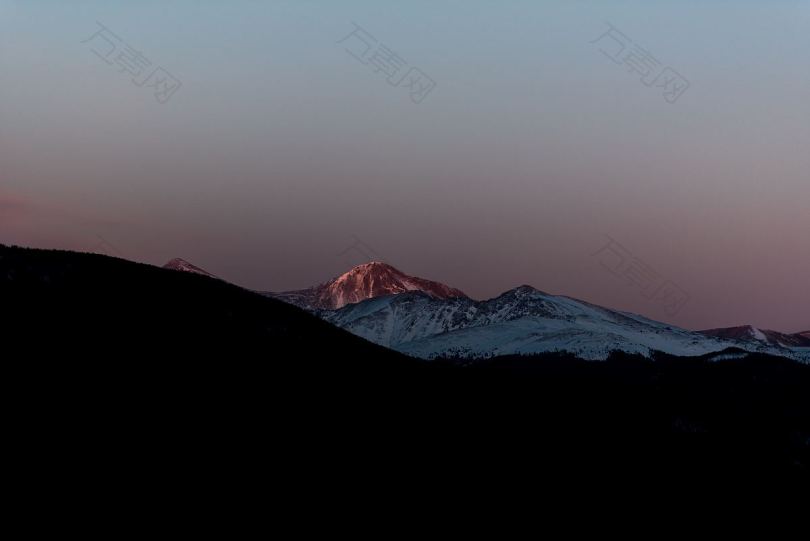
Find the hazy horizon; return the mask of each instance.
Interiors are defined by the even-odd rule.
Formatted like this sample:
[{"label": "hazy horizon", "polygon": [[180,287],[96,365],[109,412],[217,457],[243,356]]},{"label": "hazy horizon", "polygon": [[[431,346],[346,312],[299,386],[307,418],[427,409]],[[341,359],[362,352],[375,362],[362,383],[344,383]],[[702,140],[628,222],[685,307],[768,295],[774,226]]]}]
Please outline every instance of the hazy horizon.
[{"label": "hazy horizon", "polygon": [[[748,325],[787,332],[810,331],[810,152],[810,73],[800,68],[810,46],[810,0],[744,1],[457,1],[370,2],[282,1],[39,1],[0,0],[0,63],[4,82],[0,104],[0,243],[106,253],[160,266],[176,256],[247,288],[278,291],[304,288],[327,280],[368,259],[382,259],[406,273],[446,283],[484,300],[523,284],[692,329]],[[357,46],[353,22],[437,84],[420,102],[345,50]],[[162,104],[151,88],[94,53],[106,43],[91,39],[101,24],[183,84]],[[674,102],[604,52],[609,25],[690,83]],[[641,284],[674,284],[689,300],[674,313],[642,290]],[[610,272],[620,250],[627,256],[620,277]]]}]

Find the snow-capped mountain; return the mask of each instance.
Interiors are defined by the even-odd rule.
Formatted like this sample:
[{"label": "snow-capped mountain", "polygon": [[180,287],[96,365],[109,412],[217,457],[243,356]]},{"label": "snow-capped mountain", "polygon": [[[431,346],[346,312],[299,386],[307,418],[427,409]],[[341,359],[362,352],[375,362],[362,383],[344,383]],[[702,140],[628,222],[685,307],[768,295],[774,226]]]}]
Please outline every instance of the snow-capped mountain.
[{"label": "snow-capped mountain", "polygon": [[[585,359],[605,359],[614,351],[647,356],[660,352],[681,356],[696,356],[723,351],[730,348],[790,357],[810,362],[810,338],[807,333],[787,334],[758,329],[749,326],[693,332],[634,314],[612,310],[569,297],[550,295],[529,286],[521,286],[492,299],[481,301],[470,299],[461,291],[441,283],[408,275],[385,263],[371,262],[359,266],[323,284],[302,290],[263,294],[312,311],[327,321],[367,340],[413,356],[429,359],[439,357],[481,358],[501,355],[569,352]],[[182,259],[174,259],[163,267],[218,278],[212,274]]]},{"label": "snow-capped mountain", "polygon": [[758,342],[774,346],[791,348],[796,347],[810,347],[810,336],[806,337],[801,335],[801,333],[793,334],[787,334],[775,331],[757,328],[749,325],[736,327],[712,329],[701,331],[699,333],[709,336],[725,339],[748,342]]},{"label": "snow-capped mountain", "polygon": [[513,354],[530,354],[559,351],[571,352],[585,359],[597,360],[607,358],[613,350],[650,356],[655,351],[681,356],[697,356],[735,348],[798,358],[794,351],[764,343],[753,343],[712,337],[648,319],[639,315],[611,310],[567,297],[550,295],[529,286],[522,286],[489,300],[477,301],[464,297],[445,299],[434,298],[419,292],[410,292],[368,300],[333,311],[320,312],[321,317],[361,337],[410,355],[423,358],[450,357],[474,358]]},{"label": "snow-capped mountain", "polygon": [[459,290],[440,283],[408,275],[383,262],[370,262],[355,267],[342,275],[327,282],[307,289],[276,293],[264,293],[267,295],[307,309],[335,310],[350,304],[383,296],[413,291],[419,291],[430,297],[439,299],[466,298],[465,294]]},{"label": "snow-capped mountain", "polygon": [[163,268],[173,270],[198,274],[218,279],[218,277],[196,266],[181,258],[175,258],[164,265]]}]

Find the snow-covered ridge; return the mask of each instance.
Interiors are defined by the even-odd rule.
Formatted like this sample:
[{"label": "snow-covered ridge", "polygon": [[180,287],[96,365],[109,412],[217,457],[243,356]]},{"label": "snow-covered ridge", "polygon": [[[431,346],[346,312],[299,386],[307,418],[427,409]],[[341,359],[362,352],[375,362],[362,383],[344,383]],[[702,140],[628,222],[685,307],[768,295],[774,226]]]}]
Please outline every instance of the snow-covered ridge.
[{"label": "snow-covered ridge", "polygon": [[709,336],[652,320],[636,314],[611,310],[568,297],[549,295],[528,286],[521,286],[490,300],[478,301],[467,298],[438,299],[419,293],[406,293],[388,296],[350,305],[338,310],[320,312],[321,317],[357,335],[384,346],[421,358],[452,357],[474,358],[513,354],[530,354],[565,351],[590,360],[605,359],[614,351],[651,356],[655,351],[681,356],[696,356],[723,351],[730,348],[801,358],[794,350],[762,343],[747,343]]}]

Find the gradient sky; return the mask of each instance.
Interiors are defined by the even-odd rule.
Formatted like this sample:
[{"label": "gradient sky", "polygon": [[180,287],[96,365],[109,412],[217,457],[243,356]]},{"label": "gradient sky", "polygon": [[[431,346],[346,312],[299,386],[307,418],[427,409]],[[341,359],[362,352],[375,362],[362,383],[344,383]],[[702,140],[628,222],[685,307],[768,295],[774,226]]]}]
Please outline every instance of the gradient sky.
[{"label": "gradient sky", "polygon": [[[351,247],[356,235],[379,256],[409,273],[442,281],[484,299],[523,283],[694,329],[746,324],[792,332],[810,329],[810,5],[810,0],[513,1],[453,0],[370,1],[0,0],[0,243],[114,253],[154,265],[179,256],[236,283],[266,291],[300,288],[324,281],[365,258]],[[352,31],[352,20],[439,84],[420,105],[347,53],[338,41]],[[96,20],[182,81],[183,87],[165,104],[92,53],[86,39],[97,31]],[[674,105],[602,54],[592,41],[606,31],[608,22],[692,84]],[[603,268],[597,252],[609,237],[691,296],[675,316]]]}]

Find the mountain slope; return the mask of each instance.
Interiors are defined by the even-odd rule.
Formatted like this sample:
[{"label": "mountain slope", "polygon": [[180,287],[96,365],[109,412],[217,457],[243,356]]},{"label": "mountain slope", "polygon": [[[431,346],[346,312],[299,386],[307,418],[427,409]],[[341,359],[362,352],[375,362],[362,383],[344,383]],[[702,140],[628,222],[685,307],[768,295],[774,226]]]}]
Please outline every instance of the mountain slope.
[{"label": "mountain slope", "polygon": [[744,343],[707,336],[648,319],[638,315],[611,310],[571,298],[546,294],[529,286],[522,286],[489,300],[475,301],[468,298],[436,299],[417,292],[407,293],[369,300],[332,312],[326,311],[319,315],[336,325],[371,341],[417,357],[430,359],[443,356],[470,358],[517,354],[532,354],[563,351],[573,353],[584,359],[605,359],[614,351],[648,356],[657,351],[680,356],[698,356],[734,347],[780,355],[791,355],[789,350],[763,343]]},{"label": "mountain slope", "polygon": [[274,293],[268,292],[267,295],[304,308],[331,310],[372,298],[411,291],[420,291],[432,297],[442,299],[467,297],[462,291],[433,281],[408,275],[385,263],[379,262],[371,262],[354,267],[342,275],[323,284],[302,290]]},{"label": "mountain slope", "polygon": [[396,361],[400,356],[349,334],[296,307],[203,275],[195,271],[177,272],[100,255],[1,247],[0,252],[0,297],[4,309],[0,313],[0,329],[18,341],[27,340],[33,350],[56,350],[60,358],[70,347],[82,348],[84,356],[109,354],[117,358],[150,358],[157,354],[176,357],[176,362],[210,363],[213,356],[243,355],[252,359],[260,350],[263,363],[311,358],[322,360],[344,358],[349,363],[365,359],[387,358]]}]

